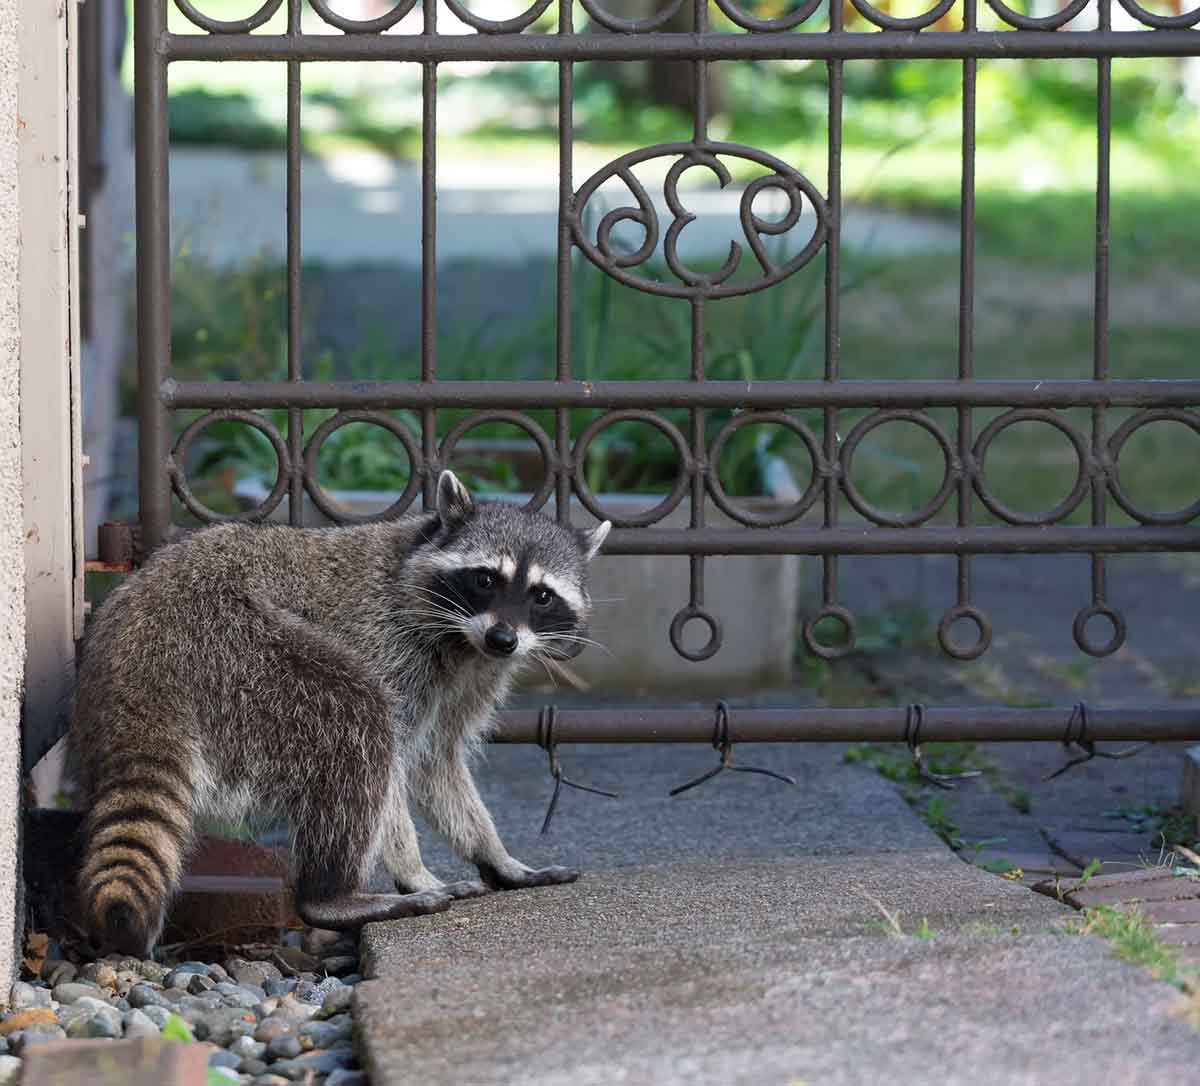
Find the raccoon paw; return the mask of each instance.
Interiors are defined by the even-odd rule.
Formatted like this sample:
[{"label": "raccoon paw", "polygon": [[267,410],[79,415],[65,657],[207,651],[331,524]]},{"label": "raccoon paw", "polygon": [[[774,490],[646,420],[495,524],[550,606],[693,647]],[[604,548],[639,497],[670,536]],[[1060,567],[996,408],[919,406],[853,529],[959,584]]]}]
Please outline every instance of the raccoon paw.
[{"label": "raccoon paw", "polygon": [[397,894],[408,896],[418,893],[428,893],[445,895],[453,900],[467,899],[483,896],[491,892],[490,888],[481,881],[477,880],[462,880],[446,884],[438,882],[436,886],[427,886],[419,890],[400,881],[395,882]]},{"label": "raccoon paw", "polygon": [[417,893],[396,895],[382,894],[349,893],[318,901],[297,900],[297,913],[306,924],[330,930],[354,931],[366,924],[444,911],[450,906],[452,898],[442,891],[422,891]]},{"label": "raccoon paw", "polygon": [[579,871],[561,866],[554,866],[538,869],[523,868],[503,871],[481,863],[478,867],[482,879],[490,888],[498,890],[514,890],[572,883],[579,878]]},{"label": "raccoon paw", "polygon": [[456,900],[474,898],[483,896],[491,892],[491,888],[481,881],[477,880],[462,880],[442,885],[441,890]]}]

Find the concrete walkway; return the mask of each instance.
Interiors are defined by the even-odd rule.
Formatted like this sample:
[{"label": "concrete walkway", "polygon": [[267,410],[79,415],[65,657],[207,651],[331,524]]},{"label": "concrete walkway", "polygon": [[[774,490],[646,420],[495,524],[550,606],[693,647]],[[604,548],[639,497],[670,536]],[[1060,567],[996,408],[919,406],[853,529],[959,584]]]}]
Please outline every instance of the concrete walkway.
[{"label": "concrete walkway", "polygon": [[[302,167],[302,259],[340,265],[374,261],[417,266],[421,259],[420,166],[367,150],[305,158]],[[284,154],[176,146],[171,153],[172,242],[219,264],[243,263],[265,252],[280,260],[286,252]],[[517,260],[555,255],[557,242],[557,162],[552,158],[535,163],[527,157],[510,161],[442,160],[438,170],[438,260]],[[844,215],[843,239],[846,246],[886,254],[958,248],[957,228],[947,223],[918,219],[877,209],[849,208]],[[731,240],[740,240],[744,260],[753,261],[737,216],[743,187],[735,183],[723,191],[711,186],[686,190],[685,203],[698,217],[679,235],[682,258],[726,254]],[[657,208],[663,232],[672,219],[653,169],[662,175],[673,159],[658,159],[638,169]],[[812,234],[814,219],[810,209],[788,235],[790,253],[798,252]],[[767,219],[782,213],[785,201],[779,194],[762,193],[754,211]],[[597,194],[592,203],[605,196],[605,209],[634,202],[620,183]],[[579,150],[575,167],[578,184],[606,163]],[[627,224],[613,236],[637,247],[643,239],[641,228]]]},{"label": "concrete walkway", "polygon": [[[963,863],[942,847],[885,780],[841,761],[840,747],[769,747],[739,749],[736,759],[795,775],[795,789],[763,777],[727,774],[673,800],[665,792],[712,765],[713,752],[692,748],[567,748],[561,753],[568,776],[623,792],[619,802],[567,791],[548,837],[536,835],[550,787],[542,752],[529,748],[493,749],[481,783],[513,852],[530,863],[576,862],[588,873],[573,887],[500,895],[458,904],[447,914],[368,928],[363,943],[369,977],[358,993],[361,1054],[376,1086],[413,1082],[433,1084],[788,1083],[1035,1083],[1064,1072],[1074,1080],[1130,1084],[1187,1081],[1200,1059],[1200,1036],[1170,1012],[1182,997],[1136,968],[1119,963],[1104,943],[1063,932],[1067,908]],[[448,869],[444,855],[429,849],[430,864]]]}]

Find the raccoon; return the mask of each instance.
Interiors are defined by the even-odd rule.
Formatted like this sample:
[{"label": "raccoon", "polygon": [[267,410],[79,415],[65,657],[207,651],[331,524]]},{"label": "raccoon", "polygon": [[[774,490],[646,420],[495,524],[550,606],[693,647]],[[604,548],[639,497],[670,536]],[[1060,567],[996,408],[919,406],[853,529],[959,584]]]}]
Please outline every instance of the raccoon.
[{"label": "raccoon", "polygon": [[[579,873],[563,867],[532,869],[509,855],[473,782],[469,763],[521,663],[543,657],[568,660],[588,644],[587,566],[610,531],[608,521],[583,533],[507,504],[475,502],[453,472],[439,476],[435,511],[362,526],[316,529],[228,524],[207,528],[158,551],[101,606],[85,639],[70,724],[87,804],[85,851],[77,887],[83,921],[95,946],[111,952],[146,956],[161,933],[167,903],[180,881],[198,815],[238,820],[255,811],[285,818],[292,828],[296,909],[306,924],[353,931],[365,923],[443,910],[455,899],[501,890],[572,882]],[[447,885],[424,866],[409,808],[417,810],[481,876]],[[396,895],[363,892],[378,858],[396,885]]]}]

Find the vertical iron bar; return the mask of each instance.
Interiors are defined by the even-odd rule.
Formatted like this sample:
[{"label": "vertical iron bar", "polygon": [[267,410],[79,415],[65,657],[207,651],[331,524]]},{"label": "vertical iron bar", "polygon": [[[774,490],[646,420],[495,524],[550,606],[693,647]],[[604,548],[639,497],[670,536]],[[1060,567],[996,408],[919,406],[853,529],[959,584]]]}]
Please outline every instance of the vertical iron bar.
[{"label": "vertical iron bar", "polygon": [[[705,503],[709,466],[707,462],[705,431],[706,411],[700,407],[692,407],[691,412],[691,443],[693,464],[690,525],[693,530],[702,530],[705,525]],[[703,60],[693,61],[694,123],[694,144],[703,149],[707,143],[708,120],[708,63]],[[705,378],[705,298],[698,295],[693,297],[691,306],[691,380],[700,384]],[[690,558],[690,582],[689,603],[692,608],[702,608],[704,601],[704,556],[693,554]],[[694,31],[699,35],[708,30],[707,8],[708,0],[694,0]]]},{"label": "vertical iron bar", "polygon": [[[559,183],[556,298],[556,380],[569,381],[571,374],[572,295],[572,240],[569,219],[574,210],[573,173],[573,61],[559,61],[559,103],[558,126],[559,150]],[[555,413],[557,470],[556,481],[556,518],[559,524],[569,524],[573,469],[569,409],[560,407]],[[559,0],[559,35],[573,34],[573,0]]]},{"label": "vertical iron bar", "polygon": [[[960,229],[960,273],[958,375],[960,382],[974,377],[973,338],[974,329],[975,191],[976,94],[977,61],[973,58],[963,60],[962,99]],[[971,408],[962,404],[958,409],[958,452],[961,470],[958,487],[958,525],[965,528],[972,522],[973,420]],[[965,554],[958,557],[957,605],[961,607],[969,605],[971,591],[971,558]],[[974,32],[976,25],[976,0],[964,0],[964,33]]]},{"label": "vertical iron bar", "polygon": [[168,64],[156,47],[166,31],[166,0],[145,0],[135,5],[136,259],[138,367],[138,464],[139,514],[143,550],[147,553],[165,541],[170,525],[171,501],[167,469],[169,450],[169,416],[159,392],[170,366],[170,314],[171,298],[168,103]]},{"label": "vertical iron bar", "polygon": [[[1097,156],[1093,376],[1096,381],[1109,380],[1109,298],[1110,194],[1111,94],[1111,58],[1105,57],[1097,61]],[[1105,461],[1106,425],[1106,408],[1099,403],[1092,408],[1092,438],[1093,470],[1091,489],[1093,526],[1101,527],[1107,524],[1107,479],[1102,467]],[[1104,555],[1092,554],[1091,563],[1093,605],[1104,605],[1107,600],[1106,565]],[[1099,21],[1101,31],[1111,29],[1111,0],[1099,0]]]},{"label": "vertical iron bar", "polygon": [[[840,375],[840,260],[843,61],[831,58],[827,63],[828,97],[828,147],[827,200],[829,224],[826,240],[824,378],[826,382],[836,382]],[[829,472],[824,481],[824,527],[831,528],[838,524],[839,485],[839,461],[838,408],[826,407],[823,413],[823,435],[824,455]],[[835,554],[823,557],[823,605],[836,606],[838,595],[838,559]],[[842,30],[843,14],[841,0],[831,0],[829,12],[829,31],[834,34]],[[853,647],[848,639],[846,651]]]},{"label": "vertical iron bar", "polygon": [[[286,197],[287,251],[287,361],[289,382],[298,382],[302,375],[300,307],[301,291],[301,62],[289,61],[287,65],[287,186]],[[303,458],[303,414],[301,408],[293,407],[288,410],[287,442],[291,469],[289,492],[289,523],[294,526],[303,526],[304,469]],[[293,37],[300,34],[301,0],[288,0],[288,34]]]},{"label": "vertical iron bar", "polygon": [[[437,62],[422,63],[422,156],[421,243],[422,249],[421,282],[421,382],[435,383],[437,372],[437,293],[436,208],[437,134],[436,124]],[[437,474],[440,469],[437,434],[436,408],[426,406],[422,411],[422,455],[424,462],[423,499],[426,510],[434,506]],[[432,35],[437,33],[437,0],[424,0],[424,34]]]}]

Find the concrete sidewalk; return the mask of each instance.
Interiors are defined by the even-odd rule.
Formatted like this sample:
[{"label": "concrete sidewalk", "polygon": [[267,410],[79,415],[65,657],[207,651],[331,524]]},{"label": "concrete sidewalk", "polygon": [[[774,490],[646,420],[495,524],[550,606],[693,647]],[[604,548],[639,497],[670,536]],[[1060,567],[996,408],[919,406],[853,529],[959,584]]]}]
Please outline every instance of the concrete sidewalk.
[{"label": "concrete sidewalk", "polygon": [[[421,181],[419,165],[370,151],[352,151],[321,158],[306,156],[302,166],[302,258],[334,264],[377,262],[419,266],[421,258]],[[286,170],[284,153],[186,147],[171,149],[172,240],[216,264],[245,263],[265,252],[280,260],[286,252],[285,215]],[[444,157],[438,168],[438,255],[441,262],[461,260],[510,262],[555,255],[557,247],[558,176],[554,159],[532,162],[528,158],[481,162]],[[958,249],[958,228],[950,223],[853,205],[845,210],[842,238],[847,247],[884,255]],[[689,188],[684,192],[688,208],[698,216],[680,237],[681,257],[724,256],[732,239],[747,247],[738,216],[743,185],[731,184],[727,189]],[[798,251],[810,238],[815,220],[808,208],[790,236],[791,252]],[[577,185],[607,161],[579,148],[575,169]],[[764,194],[754,210],[767,218],[784,212],[784,201]],[[658,183],[650,191],[664,232],[672,217]],[[625,206],[634,198],[618,185],[606,198]],[[638,246],[644,236],[639,226],[615,235]],[[650,164],[665,174],[669,158]]]},{"label": "concrete sidewalk", "polygon": [[[403,1083],[605,1083],[1034,1083],[1066,1073],[1075,1081],[1158,1083],[1187,1081],[1200,1065],[1200,1036],[1170,1011],[1182,999],[1175,990],[1114,959],[1104,943],[1062,932],[1067,908],[963,863],[943,847],[881,778],[841,762],[841,747],[744,747],[734,759],[796,775],[795,789],[759,776],[726,774],[673,800],[665,792],[714,763],[710,750],[646,747],[563,749],[564,769],[574,779],[623,792],[619,802],[566,791],[549,836],[536,835],[550,787],[542,752],[530,748],[494,749],[480,781],[513,852],[530,863],[575,862],[587,872],[573,887],[500,895],[458,904],[447,914],[368,928],[362,941],[371,977],[358,991],[360,1043],[375,1086]],[[449,866],[430,848],[431,866]]]}]

